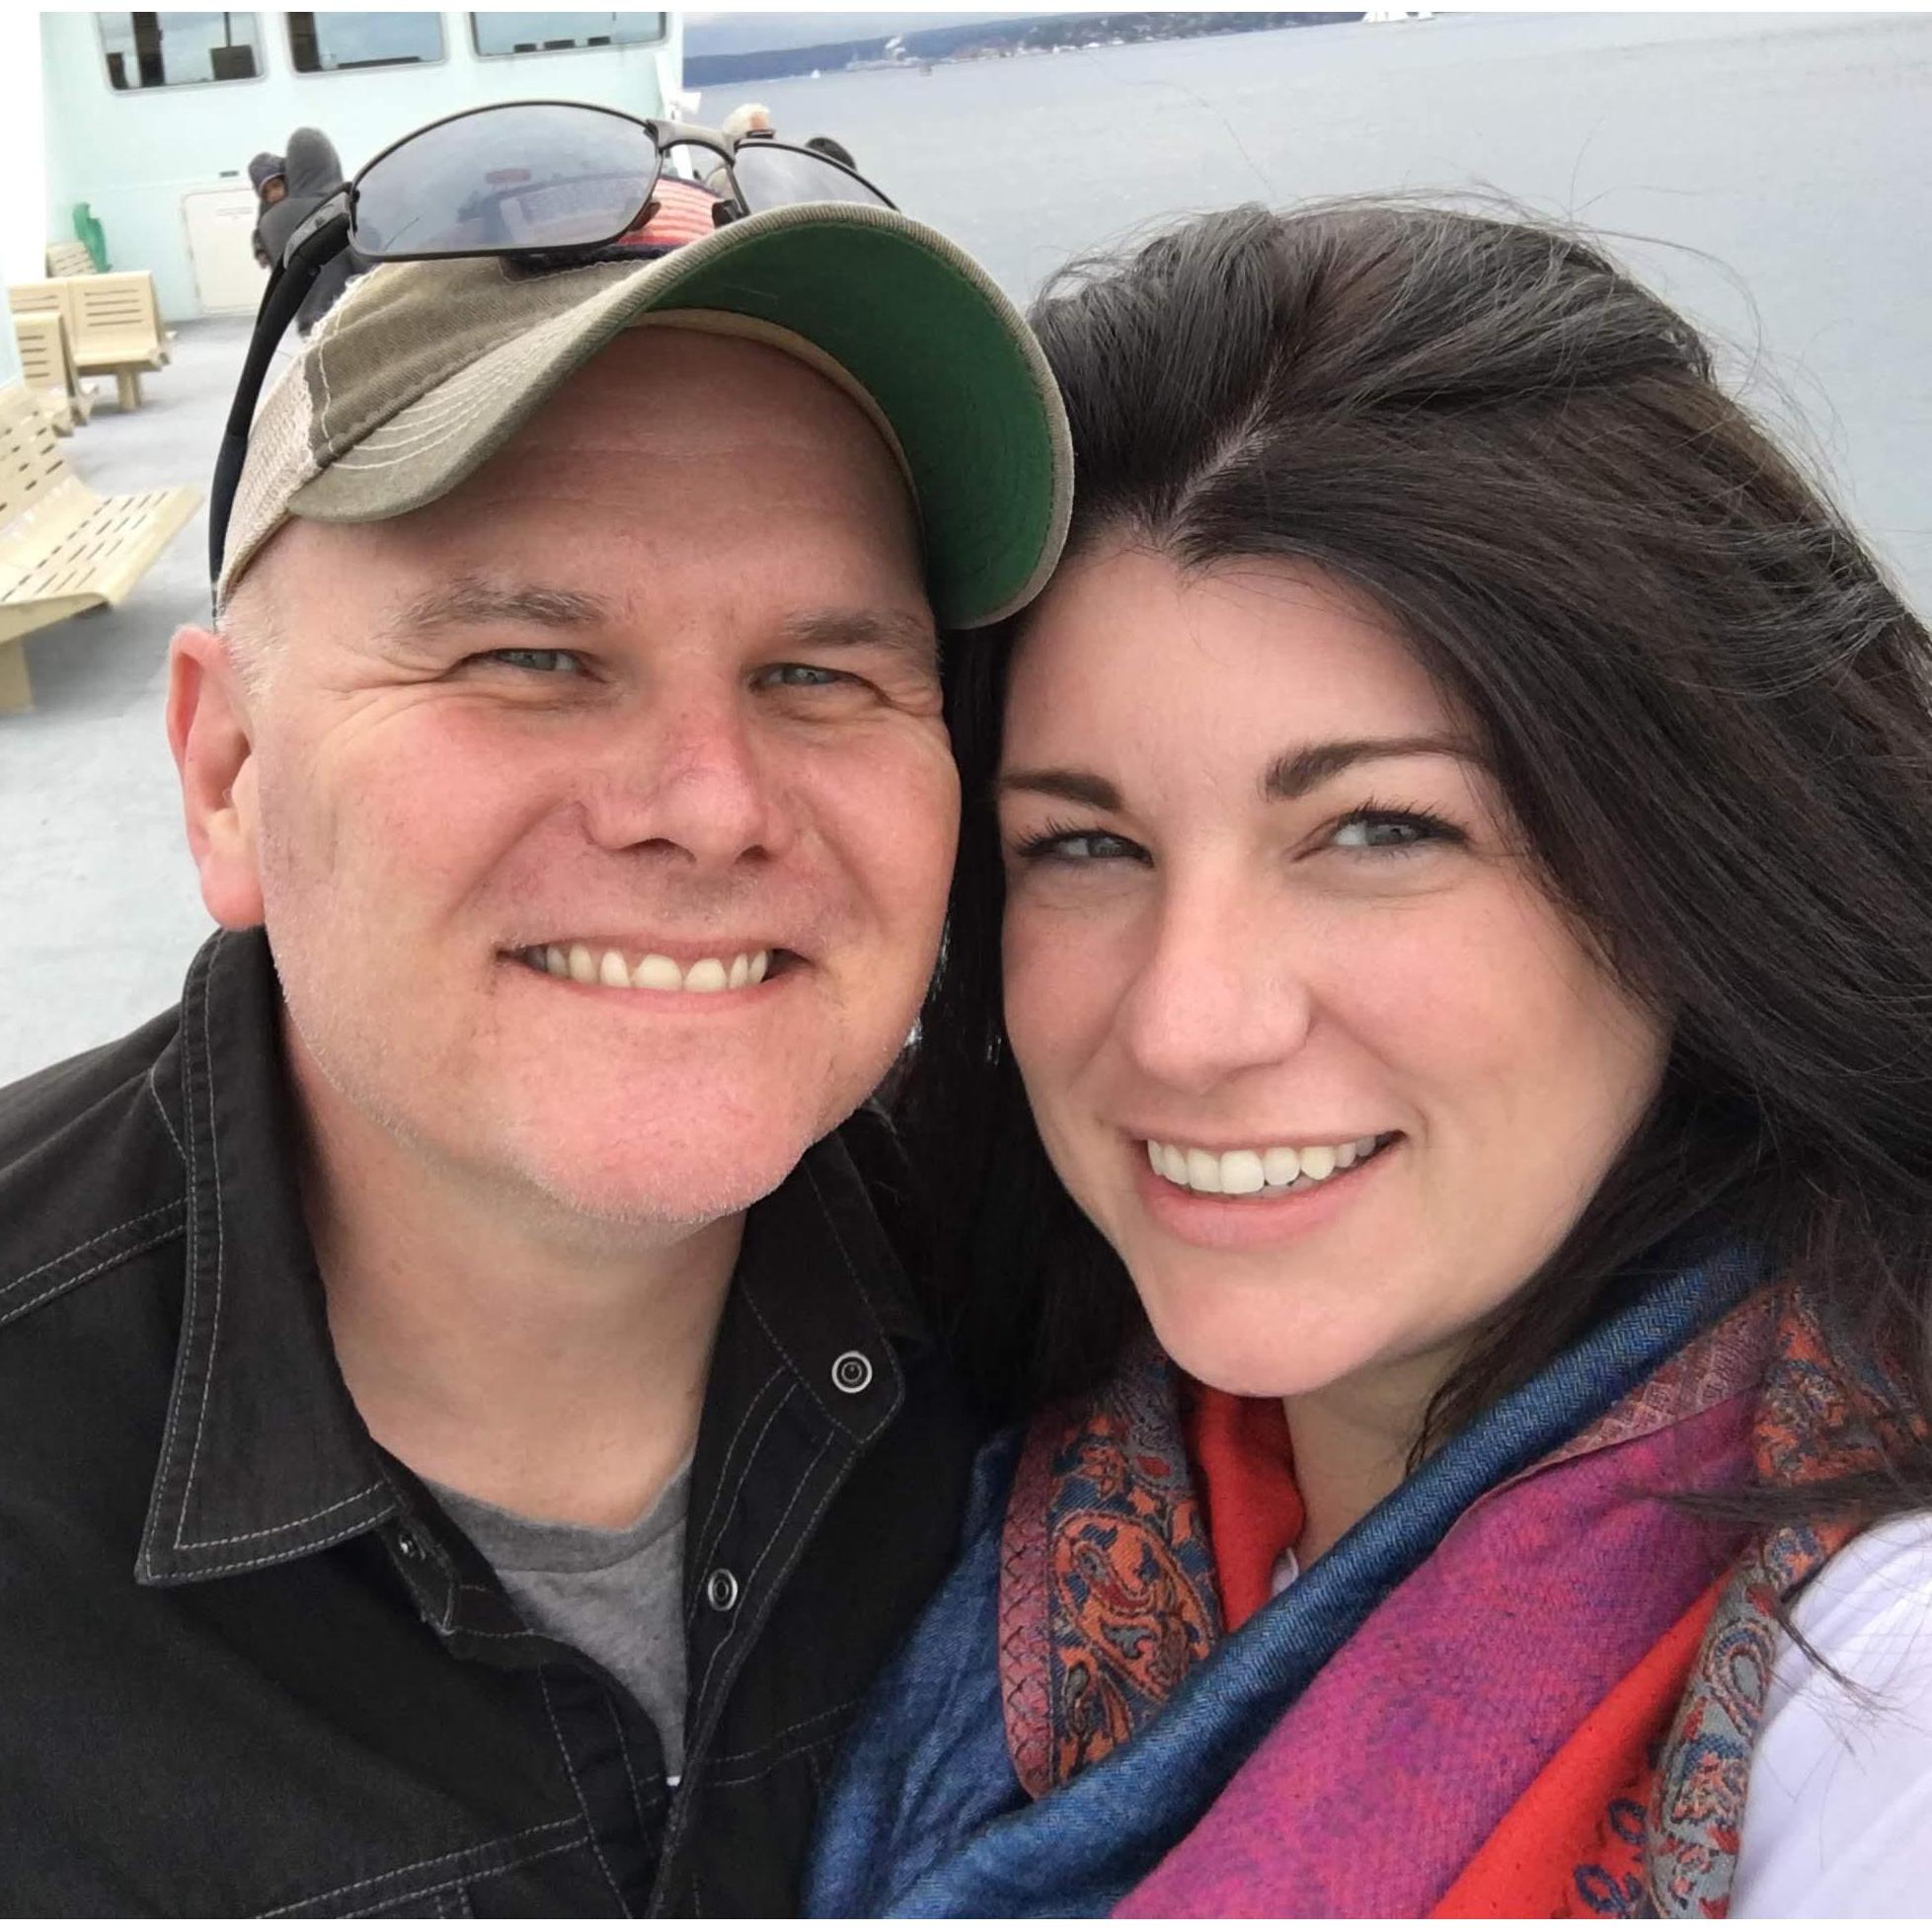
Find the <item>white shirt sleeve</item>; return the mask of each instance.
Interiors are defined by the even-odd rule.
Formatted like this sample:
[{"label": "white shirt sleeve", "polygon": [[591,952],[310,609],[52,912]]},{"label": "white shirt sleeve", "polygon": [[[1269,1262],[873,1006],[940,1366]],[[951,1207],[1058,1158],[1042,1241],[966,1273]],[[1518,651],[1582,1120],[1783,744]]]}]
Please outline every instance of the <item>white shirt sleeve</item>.
[{"label": "white shirt sleeve", "polygon": [[1762,1732],[1752,1760],[1731,1906],[1733,1917],[1920,1916],[1932,1909],[1932,1511],[1885,1522],[1857,1537],[1826,1565],[1796,1600],[1794,1623],[1820,1655],[1852,1681],[1849,1687],[1815,1664],[1785,1637],[1778,1638]]}]

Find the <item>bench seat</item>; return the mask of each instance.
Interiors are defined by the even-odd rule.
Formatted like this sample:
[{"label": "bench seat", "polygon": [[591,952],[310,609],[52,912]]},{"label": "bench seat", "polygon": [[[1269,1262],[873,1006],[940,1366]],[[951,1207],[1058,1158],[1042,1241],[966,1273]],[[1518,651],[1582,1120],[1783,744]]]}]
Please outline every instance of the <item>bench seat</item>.
[{"label": "bench seat", "polygon": [[63,315],[56,311],[16,314],[13,323],[24,378],[59,433],[65,435],[90,419],[94,401],[92,387],[81,383],[73,367]]},{"label": "bench seat", "polygon": [[32,705],[22,637],[67,617],[122,601],[195,510],[200,493],[185,487],[101,498],[67,468],[50,425],[26,388],[14,384],[0,390],[0,712],[26,710]]},{"label": "bench seat", "polygon": [[75,276],[10,285],[9,300],[16,315],[56,311],[64,316],[74,368],[81,375],[112,375],[116,381],[117,402],[122,411],[141,407],[140,375],[166,366],[171,359],[171,334],[163,325],[151,274],[146,270]]}]

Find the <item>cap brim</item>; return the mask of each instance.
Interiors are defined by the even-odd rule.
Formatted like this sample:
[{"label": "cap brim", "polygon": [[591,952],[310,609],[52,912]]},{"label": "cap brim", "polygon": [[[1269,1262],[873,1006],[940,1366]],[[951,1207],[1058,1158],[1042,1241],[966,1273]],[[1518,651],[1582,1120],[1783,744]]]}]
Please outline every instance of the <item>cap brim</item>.
[{"label": "cap brim", "polygon": [[1032,599],[1056,563],[1071,507],[1072,458],[1063,407],[1039,346],[1012,303],[976,264],[938,233],[889,208],[829,203],[783,208],[742,219],[637,269],[472,362],[366,434],[292,495],[290,513],[332,523],[381,520],[432,502],[487,461],[561,382],[640,316],[680,309],[735,315],[802,337],[845,370],[875,402],[897,439],[916,497],[925,538],[929,593],[941,624],[968,628],[1007,616]]}]

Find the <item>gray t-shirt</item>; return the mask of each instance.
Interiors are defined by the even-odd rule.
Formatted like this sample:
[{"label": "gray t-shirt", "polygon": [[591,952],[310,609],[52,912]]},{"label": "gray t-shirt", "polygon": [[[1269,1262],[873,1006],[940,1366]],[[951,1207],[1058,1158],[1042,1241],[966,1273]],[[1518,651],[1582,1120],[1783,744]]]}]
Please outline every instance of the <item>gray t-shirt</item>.
[{"label": "gray t-shirt", "polygon": [[425,1485],[496,1571],[513,1604],[533,1628],[574,1646],[612,1672],[636,1697],[659,1734],[668,1777],[676,1778],[682,1770],[686,1661],[681,1612],[682,1550],[690,1478],[688,1460],[639,1521],[617,1530],[528,1518],[430,1482]]}]

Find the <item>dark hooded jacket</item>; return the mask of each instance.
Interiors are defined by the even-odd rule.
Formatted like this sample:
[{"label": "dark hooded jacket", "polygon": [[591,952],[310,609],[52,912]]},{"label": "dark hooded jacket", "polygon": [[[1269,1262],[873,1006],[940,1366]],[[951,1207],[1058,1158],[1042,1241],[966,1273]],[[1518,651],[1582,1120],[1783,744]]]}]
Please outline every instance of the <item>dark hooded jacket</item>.
[{"label": "dark hooded jacket", "polygon": [[272,267],[272,259],[261,233],[260,216],[266,209],[265,197],[268,185],[272,181],[282,181],[285,190],[285,157],[264,151],[254,156],[248,165],[249,178],[258,197],[258,221],[252,233],[251,242],[254,258],[259,266],[265,269]]},{"label": "dark hooded jacket", "polygon": [[[289,136],[285,160],[286,194],[282,200],[263,212],[258,229],[271,262],[280,262],[292,237],[346,179],[335,145],[318,129],[303,126]],[[370,266],[347,249],[325,267],[298,313],[297,327],[306,336],[342,293],[349,277]]]}]

